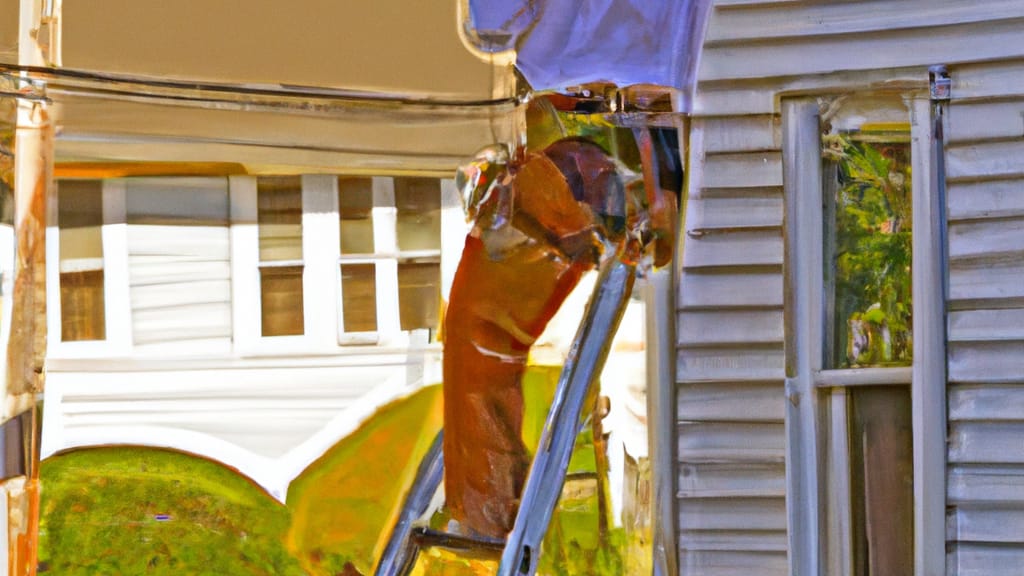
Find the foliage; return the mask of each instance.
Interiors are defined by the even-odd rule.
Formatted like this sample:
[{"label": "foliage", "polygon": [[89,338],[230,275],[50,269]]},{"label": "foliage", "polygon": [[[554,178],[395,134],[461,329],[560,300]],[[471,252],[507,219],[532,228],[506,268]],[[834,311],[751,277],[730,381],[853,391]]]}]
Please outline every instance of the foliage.
[{"label": "foliage", "polygon": [[290,520],[289,512],[248,480],[220,464],[189,455],[155,448],[103,447],[66,453],[43,461],[41,473],[40,573],[87,576],[124,574],[171,575],[184,574],[207,575],[241,574],[298,576],[304,573],[284,545],[284,535]]},{"label": "foliage", "polygon": [[859,140],[843,135],[834,135],[826,148],[838,161],[838,188],[836,201],[835,288],[836,331],[842,341],[837,351],[846,350],[846,365],[883,365],[909,362],[911,353],[911,236],[911,171],[908,144]]},{"label": "foliage", "polygon": [[[368,423],[333,447],[292,482],[285,507],[231,468],[196,456],[164,449],[124,446],[81,449],[54,456],[42,461],[42,524],[40,534],[40,573],[68,575],[165,574],[284,576],[351,576],[370,573],[382,541],[390,529],[397,506],[421,458],[440,425],[440,386],[433,386],[381,409]],[[622,575],[628,536],[622,528],[612,528],[601,538],[597,491],[584,490],[562,499],[545,542],[540,574],[551,576],[583,574]],[[535,447],[560,370],[556,367],[530,367],[525,378],[527,412],[524,434],[527,443]],[[477,576],[493,573],[495,562],[463,559],[436,549],[423,554],[416,573]],[[569,471],[584,474],[595,471],[593,436],[588,432],[580,436]]]},{"label": "foliage", "polygon": [[311,575],[332,576],[343,573],[349,564],[363,574],[371,573],[375,559],[389,533],[405,491],[411,483],[418,465],[442,424],[441,386],[430,386],[405,399],[381,409],[367,424],[330,449],[292,482],[286,499],[294,517],[288,536],[289,545]]},{"label": "foliage", "polygon": [[381,409],[365,426],[341,441],[293,482],[286,507],[234,470],[197,456],[157,448],[122,446],[81,449],[46,458],[41,467],[40,573],[67,575],[160,575],[303,576],[307,575],[350,576],[370,572],[375,546],[390,525],[400,494],[419,460],[440,424],[439,387],[435,385]]}]

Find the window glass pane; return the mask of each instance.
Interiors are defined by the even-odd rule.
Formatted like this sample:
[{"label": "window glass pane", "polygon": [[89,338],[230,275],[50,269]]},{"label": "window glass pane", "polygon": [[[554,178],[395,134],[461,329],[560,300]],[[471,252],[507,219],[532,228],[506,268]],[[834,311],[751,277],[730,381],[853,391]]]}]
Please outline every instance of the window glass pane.
[{"label": "window glass pane", "polygon": [[425,178],[394,178],[395,199],[397,211],[397,241],[399,250],[440,250],[441,214],[441,203],[440,180]]},{"label": "window glass pane", "polygon": [[376,276],[374,264],[342,264],[341,268],[342,288],[342,308],[344,331],[349,332],[371,332],[377,330],[376,293]]},{"label": "window glass pane", "polygon": [[851,388],[850,429],[851,476],[854,576],[881,576],[913,573],[913,446],[910,389],[906,385]]},{"label": "window glass pane", "polygon": [[61,312],[61,340],[66,341],[105,340],[105,313],[102,235],[102,182],[98,180],[65,180],[57,182],[58,196],[59,257]]},{"label": "window glass pane", "polygon": [[857,132],[828,135],[825,149],[827,173],[834,174],[832,180],[826,179],[826,215],[826,252],[831,258],[831,268],[826,268],[826,288],[833,319],[829,328],[826,366],[840,368],[867,366],[907,365],[911,362],[912,346],[911,260],[911,171],[909,133],[904,131],[863,129]]},{"label": "window glass pane", "polygon": [[104,271],[100,269],[74,272],[61,272],[60,277],[61,321],[61,341],[72,341],[105,340],[104,289]]},{"label": "window glass pane", "polygon": [[262,336],[300,335],[304,333],[302,266],[277,266],[260,268],[261,282],[261,304]]},{"label": "window glass pane", "polygon": [[440,264],[436,262],[399,262],[398,267],[398,276],[401,330],[410,330],[426,328],[437,330],[438,324],[440,293]]},{"label": "window glass pane", "polygon": [[286,177],[261,177],[257,180],[258,202],[258,221],[260,261],[302,260],[302,197],[301,176],[288,176]]},{"label": "window glass pane", "polygon": [[229,217],[227,182],[225,178],[191,177],[146,177],[125,179],[127,220],[129,225],[154,225],[177,226],[197,225],[206,226],[227,226]]},{"label": "window glass pane", "polygon": [[372,213],[373,203],[372,178],[364,177],[340,177],[338,181],[339,214],[340,222],[340,254],[369,254],[374,252],[374,242]]}]

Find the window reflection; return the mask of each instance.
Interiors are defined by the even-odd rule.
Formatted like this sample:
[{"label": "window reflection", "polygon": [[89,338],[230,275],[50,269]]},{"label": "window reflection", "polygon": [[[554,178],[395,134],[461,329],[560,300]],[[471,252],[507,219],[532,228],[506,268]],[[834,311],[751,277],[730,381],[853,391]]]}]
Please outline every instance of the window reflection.
[{"label": "window reflection", "polygon": [[862,129],[858,132],[828,136],[825,143],[826,175],[832,173],[834,180],[826,181],[827,191],[826,254],[831,256],[831,269],[826,266],[826,291],[833,311],[825,366],[838,368],[903,365],[910,364],[912,351],[911,254],[911,173],[909,133],[903,131]]},{"label": "window reflection", "polygon": [[[262,336],[300,335],[304,333],[303,305],[302,224],[302,194],[301,177],[297,176],[282,177],[262,177],[257,180],[257,196],[259,243]],[[276,264],[268,267],[267,262]]]},{"label": "window reflection", "polygon": [[342,264],[341,269],[341,284],[344,331],[349,332],[372,332],[377,330],[376,295],[376,266],[372,264]]},{"label": "window reflection", "polygon": [[437,330],[439,319],[438,309],[440,300],[440,264],[436,262],[400,262],[398,266],[398,280],[401,330],[429,329]]},{"label": "window reflection", "polygon": [[440,183],[439,179],[419,178],[394,178],[395,201],[397,210],[397,241],[399,249],[403,251],[428,250],[440,250],[441,220]]},{"label": "window reflection", "polygon": [[63,180],[58,183],[58,224],[60,232],[60,264],[61,341],[74,341],[104,340],[106,336],[102,231],[103,220],[102,205],[102,180]]},{"label": "window reflection", "polygon": [[340,227],[340,251],[341,255],[366,254],[374,253],[374,238],[372,213],[373,203],[372,178],[366,177],[340,177],[338,181],[338,196]]}]

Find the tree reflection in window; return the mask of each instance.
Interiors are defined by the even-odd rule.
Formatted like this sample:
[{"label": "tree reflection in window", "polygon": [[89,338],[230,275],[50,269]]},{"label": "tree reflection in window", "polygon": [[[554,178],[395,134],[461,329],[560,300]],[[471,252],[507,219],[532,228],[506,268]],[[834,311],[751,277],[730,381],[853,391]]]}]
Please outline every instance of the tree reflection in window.
[{"label": "tree reflection in window", "polygon": [[825,365],[834,368],[909,365],[912,353],[911,251],[911,173],[909,128],[885,126],[873,130],[867,126],[856,132],[827,135],[824,139],[826,217],[825,254],[832,266],[825,266],[827,306],[833,310],[828,328]]}]

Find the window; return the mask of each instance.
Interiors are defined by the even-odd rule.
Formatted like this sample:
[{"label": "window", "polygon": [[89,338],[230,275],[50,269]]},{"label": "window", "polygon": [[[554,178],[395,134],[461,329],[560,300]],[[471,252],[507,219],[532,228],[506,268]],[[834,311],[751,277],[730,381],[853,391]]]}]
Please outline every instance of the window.
[{"label": "window", "polygon": [[[464,221],[458,197],[450,182],[443,196],[443,181],[436,178],[314,174],[270,176],[230,176],[232,299],[235,348],[246,353],[333,353],[340,346],[421,346],[433,342],[439,324],[442,284],[442,259],[450,268],[454,261],[442,258],[442,219],[449,223],[447,244],[460,249],[463,230],[456,226]],[[288,341],[262,341],[264,337],[288,337]]]},{"label": "window", "polygon": [[339,270],[341,281],[341,333],[376,333],[378,329],[376,298],[377,294],[374,229],[374,204],[373,179],[366,177],[340,177],[338,182],[339,229],[340,246]]},{"label": "window", "polygon": [[843,440],[835,443],[833,460],[848,458],[849,477],[852,575],[859,576],[913,573],[913,481],[910,382],[905,371],[890,374],[885,384],[865,386],[865,369],[910,365],[912,357],[911,237],[912,233],[910,123],[858,123],[859,117],[851,119],[835,118],[828,133],[822,136],[824,263],[822,276],[825,300],[824,369],[849,369],[844,401],[833,392],[833,435],[847,435],[848,452],[842,448]]},{"label": "window", "polygon": [[338,188],[340,307],[339,341],[344,344],[376,343],[382,334],[418,333],[425,342],[438,327],[441,268],[441,187],[439,179],[404,177],[388,178],[338,177]]},{"label": "window", "polygon": [[402,330],[436,330],[438,326],[440,294],[441,216],[441,193],[439,180],[420,178],[395,178],[395,200],[397,212],[396,232],[400,258],[398,265],[400,324]]},{"label": "window", "polygon": [[63,180],[57,183],[58,197],[59,263],[61,342],[103,340],[106,336],[106,327],[102,230],[103,221],[103,183],[99,180]]},{"label": "window", "polygon": [[944,468],[933,463],[925,469],[925,455],[944,451],[944,415],[925,408],[944,397],[944,348],[932,335],[943,332],[940,254],[937,241],[942,225],[937,203],[932,116],[929,101],[915,95],[880,95],[785,100],[783,108],[786,211],[787,325],[787,450],[789,510],[793,569],[802,573],[865,576],[915,573],[915,565],[927,561],[923,542],[943,547]]},{"label": "window", "polygon": [[257,207],[259,250],[261,335],[266,336],[300,335],[304,333],[303,290],[302,184],[299,176],[262,177],[257,180]]}]

